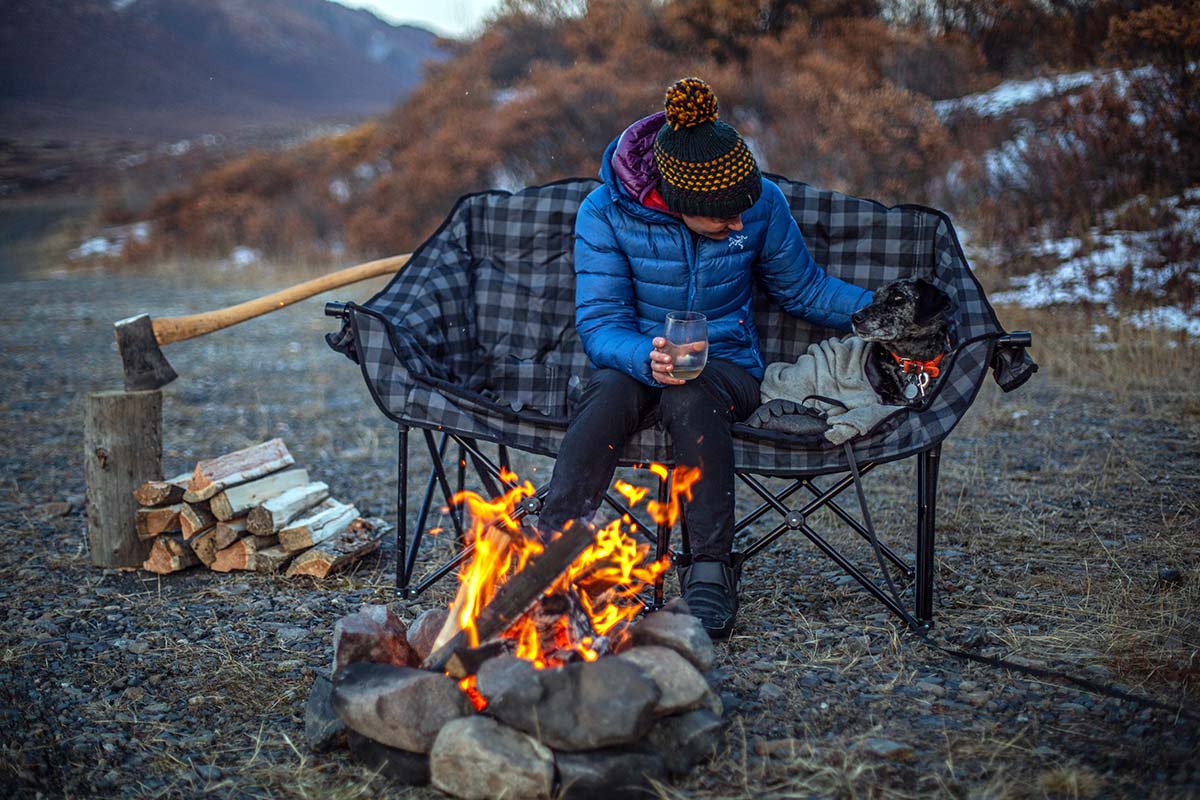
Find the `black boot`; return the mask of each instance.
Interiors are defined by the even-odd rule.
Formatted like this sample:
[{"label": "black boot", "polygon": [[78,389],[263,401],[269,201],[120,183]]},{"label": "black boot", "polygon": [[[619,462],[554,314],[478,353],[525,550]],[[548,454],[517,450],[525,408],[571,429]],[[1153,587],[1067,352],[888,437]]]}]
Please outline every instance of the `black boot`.
[{"label": "black boot", "polygon": [[714,561],[699,561],[680,568],[680,580],[682,595],[690,610],[713,639],[727,639],[732,630],[738,606],[737,589],[737,578],[734,568],[722,562]]}]

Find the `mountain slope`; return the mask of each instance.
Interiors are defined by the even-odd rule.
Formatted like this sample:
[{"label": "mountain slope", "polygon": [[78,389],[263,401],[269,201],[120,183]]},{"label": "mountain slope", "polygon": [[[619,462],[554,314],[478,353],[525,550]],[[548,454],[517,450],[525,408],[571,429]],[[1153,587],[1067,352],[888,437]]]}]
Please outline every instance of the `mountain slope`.
[{"label": "mountain slope", "polygon": [[391,25],[368,13],[320,0],[8,0],[0,25],[0,126],[5,134],[62,130],[158,134],[307,117],[379,112],[401,100],[420,82],[423,62],[442,57],[433,33],[415,27]]}]

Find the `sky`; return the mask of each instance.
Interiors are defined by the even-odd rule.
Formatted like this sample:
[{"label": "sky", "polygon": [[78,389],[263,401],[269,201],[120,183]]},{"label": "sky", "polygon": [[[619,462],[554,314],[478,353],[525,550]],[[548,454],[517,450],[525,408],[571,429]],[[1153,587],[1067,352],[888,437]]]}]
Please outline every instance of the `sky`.
[{"label": "sky", "polygon": [[345,6],[368,9],[386,21],[397,24],[404,23],[419,25],[444,35],[458,37],[474,33],[485,15],[499,4],[500,0],[335,0]]}]

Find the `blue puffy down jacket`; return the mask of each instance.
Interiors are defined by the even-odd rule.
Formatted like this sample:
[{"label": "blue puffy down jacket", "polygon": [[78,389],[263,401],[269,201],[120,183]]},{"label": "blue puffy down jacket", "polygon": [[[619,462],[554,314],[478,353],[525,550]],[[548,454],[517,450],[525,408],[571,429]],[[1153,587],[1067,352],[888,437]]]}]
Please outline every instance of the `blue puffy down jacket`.
[{"label": "blue puffy down jacket", "polygon": [[720,241],[694,236],[680,219],[640,204],[621,184],[610,163],[620,137],[605,152],[600,173],[604,183],[590,194],[580,208],[575,229],[576,325],[587,353],[596,367],[617,369],[649,385],[660,386],[652,377],[649,360],[653,338],[663,333],[666,314],[674,309],[703,312],[708,320],[709,358],[735,362],[761,380],[765,366],[751,313],[752,281],[756,274],[776,302],[790,313],[821,325],[849,331],[851,314],[871,302],[872,293],[828,275],[812,259],[780,188],[764,177],[761,198],[742,215],[744,229]]}]

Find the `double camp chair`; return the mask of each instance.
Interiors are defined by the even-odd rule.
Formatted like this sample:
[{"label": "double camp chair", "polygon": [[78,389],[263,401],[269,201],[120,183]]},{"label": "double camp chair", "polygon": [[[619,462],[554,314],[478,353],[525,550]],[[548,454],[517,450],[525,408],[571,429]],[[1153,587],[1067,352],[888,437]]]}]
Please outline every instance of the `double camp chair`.
[{"label": "double camp chair", "polygon": [[[484,494],[497,497],[506,483],[509,448],[553,457],[562,442],[571,403],[589,376],[590,365],[574,326],[573,227],[578,208],[597,180],[573,179],[513,192],[490,191],[463,197],[438,230],[384,289],[364,303],[330,303],[325,312],[344,320],[340,331],[327,337],[330,346],[356,361],[379,409],[398,426],[397,589],[405,597],[415,597],[452,571],[469,555],[469,544],[437,567],[421,563],[422,545],[436,493],[448,500],[465,483],[468,464]],[[932,622],[936,493],[941,443],[970,407],[989,371],[1006,392],[1022,384],[1037,369],[1026,353],[1029,334],[1004,332],[967,262],[948,217],[937,210],[909,204],[892,208],[773,176],[787,197],[813,257],[833,275],[871,290],[898,277],[924,276],[950,295],[954,310],[952,347],[941,377],[922,407],[895,413],[848,448],[800,442],[787,434],[735,424],[735,473],[763,502],[738,521],[735,537],[738,559],[749,559],[791,531],[799,531],[891,611],[912,625],[928,626]],[[810,525],[811,514],[824,506],[862,538],[874,539],[865,499],[855,478],[881,464],[916,457],[915,552],[910,555],[876,543],[877,564],[857,565]],[[794,361],[811,343],[842,334],[789,316],[758,289],[753,310],[766,362]],[[621,465],[672,464],[671,442],[665,432],[652,426],[637,433],[621,454]],[[410,492],[409,433],[421,430],[433,464],[413,527],[408,526]],[[895,570],[912,590],[912,611],[900,593],[884,590],[880,569]],[[639,530],[656,532],[656,557],[671,550],[670,529],[640,525]],[[859,518],[837,501],[851,485],[860,492]],[[619,513],[631,513],[620,496],[611,491],[605,502]],[[544,486],[517,513],[537,513]],[[759,520],[779,517],[770,531],[750,531]],[[685,520],[679,549],[675,557],[688,558]],[[786,479],[783,489],[771,489],[762,476]],[[667,478],[657,481],[660,499],[668,495]],[[484,442],[497,444],[495,459],[485,452]],[[450,515],[462,541],[464,521]]]}]

